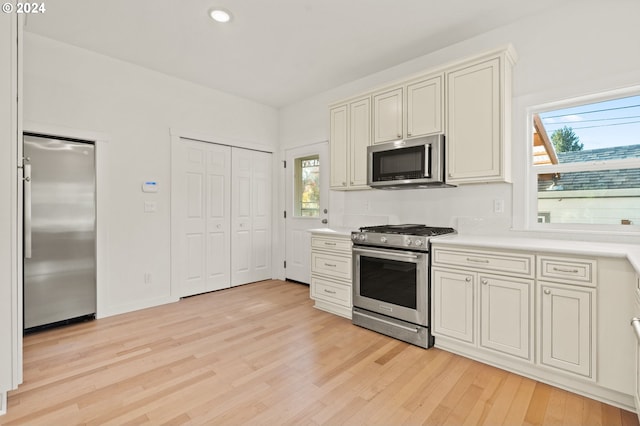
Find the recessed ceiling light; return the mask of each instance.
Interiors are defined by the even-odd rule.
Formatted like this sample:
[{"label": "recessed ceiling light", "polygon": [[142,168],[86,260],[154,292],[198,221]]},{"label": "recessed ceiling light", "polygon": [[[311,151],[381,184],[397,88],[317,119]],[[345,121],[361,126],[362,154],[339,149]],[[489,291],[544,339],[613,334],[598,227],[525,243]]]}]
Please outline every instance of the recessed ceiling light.
[{"label": "recessed ceiling light", "polygon": [[232,17],[230,12],[226,10],[218,8],[214,8],[209,11],[209,13],[210,17],[217,22],[224,23],[228,22],[230,21]]}]

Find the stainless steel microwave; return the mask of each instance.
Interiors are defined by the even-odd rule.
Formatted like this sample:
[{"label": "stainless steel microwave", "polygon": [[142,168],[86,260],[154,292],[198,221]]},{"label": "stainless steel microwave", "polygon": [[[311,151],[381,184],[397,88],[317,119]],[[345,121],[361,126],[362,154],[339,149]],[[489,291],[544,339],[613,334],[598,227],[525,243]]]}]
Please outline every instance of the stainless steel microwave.
[{"label": "stainless steel microwave", "polygon": [[395,189],[441,187],[453,186],[445,183],[445,162],[444,135],[440,134],[407,140],[401,140],[367,147],[367,183],[370,187],[380,189]]}]

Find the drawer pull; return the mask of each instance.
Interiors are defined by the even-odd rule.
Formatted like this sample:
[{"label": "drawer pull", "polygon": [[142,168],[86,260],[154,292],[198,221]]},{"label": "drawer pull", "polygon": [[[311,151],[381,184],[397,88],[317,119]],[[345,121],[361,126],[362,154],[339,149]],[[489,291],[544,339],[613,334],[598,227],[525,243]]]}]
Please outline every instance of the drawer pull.
[{"label": "drawer pull", "polygon": [[467,257],[466,260],[470,262],[481,263],[488,263],[491,262],[487,259],[483,259],[473,258]]},{"label": "drawer pull", "polygon": [[329,246],[334,246],[337,244],[333,242],[324,242],[324,245]]},{"label": "drawer pull", "polygon": [[336,294],[336,291],[329,290],[327,289],[322,290],[326,293],[334,295]]},{"label": "drawer pull", "polygon": [[579,272],[579,270],[575,269],[570,269],[554,267],[552,269],[557,272],[568,273],[574,273],[574,274]]},{"label": "drawer pull", "polygon": [[329,264],[325,262],[324,265],[325,266],[334,268],[338,266],[335,264]]},{"label": "drawer pull", "polygon": [[640,343],[640,318],[635,317],[633,318],[632,318],[630,323],[634,330],[637,339]]}]

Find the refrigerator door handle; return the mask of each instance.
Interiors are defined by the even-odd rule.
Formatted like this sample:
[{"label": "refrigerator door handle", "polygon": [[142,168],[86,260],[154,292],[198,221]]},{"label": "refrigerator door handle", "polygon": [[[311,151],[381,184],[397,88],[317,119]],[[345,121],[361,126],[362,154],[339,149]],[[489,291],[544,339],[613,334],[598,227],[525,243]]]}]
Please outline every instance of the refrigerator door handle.
[{"label": "refrigerator door handle", "polygon": [[24,170],[24,257],[29,260],[32,256],[32,208],[31,185],[31,164],[25,164],[23,168]]}]

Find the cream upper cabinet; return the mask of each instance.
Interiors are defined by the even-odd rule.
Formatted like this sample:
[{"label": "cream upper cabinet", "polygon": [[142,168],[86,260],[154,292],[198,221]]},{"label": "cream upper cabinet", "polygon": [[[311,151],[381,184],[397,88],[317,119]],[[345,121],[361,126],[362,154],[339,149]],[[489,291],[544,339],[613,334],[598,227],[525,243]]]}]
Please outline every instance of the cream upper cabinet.
[{"label": "cream upper cabinet", "polygon": [[369,189],[366,184],[367,170],[367,148],[371,143],[371,101],[369,96],[336,106],[330,109],[330,156],[331,160],[330,169],[330,188],[336,190],[361,189]]},{"label": "cream upper cabinet", "polygon": [[403,138],[403,88],[399,87],[394,89],[375,94],[373,96],[373,144],[389,142]]},{"label": "cream upper cabinet", "polygon": [[450,70],[446,74],[447,123],[445,132],[447,139],[446,145],[448,182],[454,184],[494,182],[507,182],[511,181],[510,158],[511,152],[509,143],[510,133],[511,72],[512,60],[506,51],[496,56],[465,64]]},{"label": "cream upper cabinet", "polygon": [[407,138],[443,133],[443,109],[444,105],[443,100],[443,75],[436,76],[411,83],[406,85],[406,130],[405,134]]},{"label": "cream upper cabinet", "polygon": [[330,170],[330,187],[333,189],[347,189],[348,173],[349,132],[348,121],[348,105],[341,105],[330,110]]},{"label": "cream upper cabinet", "polygon": [[367,148],[371,143],[371,122],[370,99],[368,97],[351,103],[349,108],[350,118],[349,165],[349,188],[367,188]]},{"label": "cream upper cabinet", "polygon": [[330,106],[331,124],[330,134],[331,156],[331,188],[344,190],[351,189],[366,189],[366,146],[385,143],[397,140],[444,133],[447,162],[446,169],[448,182],[455,185],[491,182],[511,182],[510,118],[511,98],[511,70],[514,55],[511,48],[492,51],[475,58],[436,68],[385,85],[349,99],[337,102]]}]

